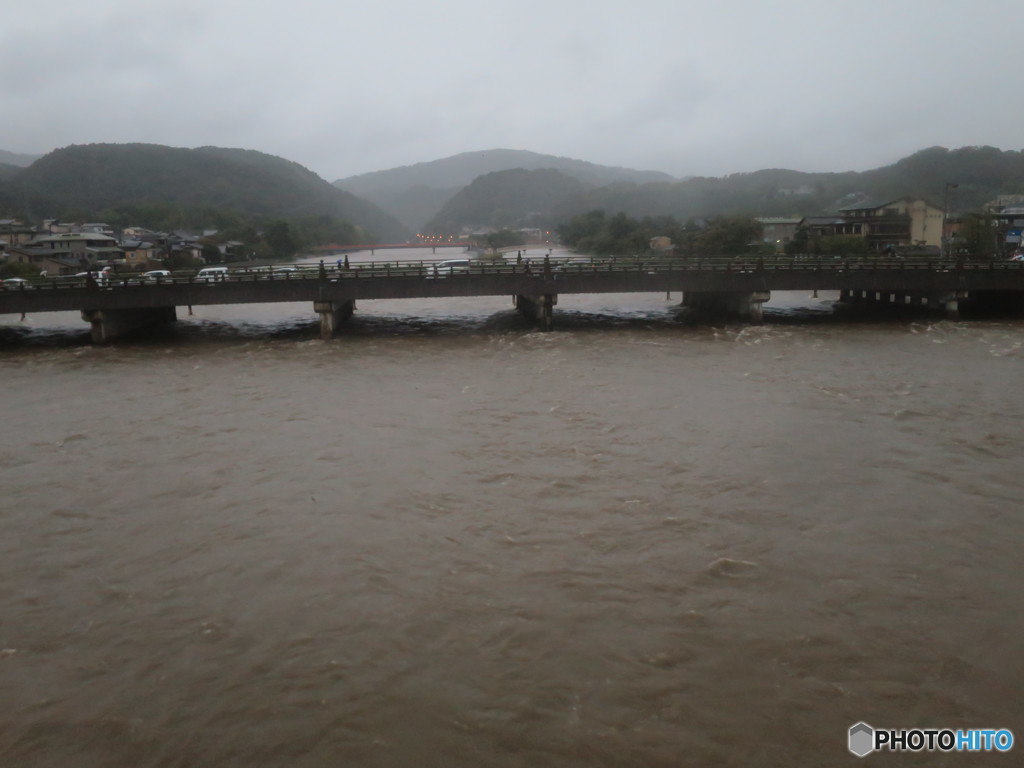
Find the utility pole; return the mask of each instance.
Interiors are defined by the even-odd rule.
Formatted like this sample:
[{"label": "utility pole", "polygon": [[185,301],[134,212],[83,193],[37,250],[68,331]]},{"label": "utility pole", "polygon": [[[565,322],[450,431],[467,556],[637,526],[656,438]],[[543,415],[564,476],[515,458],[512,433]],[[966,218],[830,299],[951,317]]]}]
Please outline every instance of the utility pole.
[{"label": "utility pole", "polygon": [[943,212],[942,219],[942,227],[940,241],[940,255],[944,257],[948,255],[951,237],[947,234],[947,225],[949,205],[950,190],[958,188],[959,184],[946,182],[944,190]]}]

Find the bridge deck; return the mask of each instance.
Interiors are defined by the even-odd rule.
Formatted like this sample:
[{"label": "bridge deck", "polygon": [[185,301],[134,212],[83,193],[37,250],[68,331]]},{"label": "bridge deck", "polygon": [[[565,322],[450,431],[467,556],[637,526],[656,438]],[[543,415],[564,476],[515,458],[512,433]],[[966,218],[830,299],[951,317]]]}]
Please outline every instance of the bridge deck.
[{"label": "bridge deck", "polygon": [[34,312],[222,304],[467,296],[650,292],[731,292],[797,290],[847,290],[905,292],[966,291],[1024,291],[1024,262],[887,260],[859,257],[821,259],[752,259],[748,258],[658,259],[630,258],[521,263],[476,261],[467,269],[435,269],[435,262],[367,262],[344,267],[308,267],[280,275],[258,270],[237,270],[211,283],[197,279],[194,273],[185,273],[145,283],[137,276],[120,276],[99,283],[80,278],[40,279],[0,291],[0,314]]}]

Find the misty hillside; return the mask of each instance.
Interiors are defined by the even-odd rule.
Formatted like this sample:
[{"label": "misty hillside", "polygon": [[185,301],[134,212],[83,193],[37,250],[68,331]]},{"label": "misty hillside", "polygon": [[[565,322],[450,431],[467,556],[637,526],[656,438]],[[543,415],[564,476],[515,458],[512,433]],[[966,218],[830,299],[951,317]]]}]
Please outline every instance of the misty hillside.
[{"label": "misty hillside", "polygon": [[297,163],[255,151],[209,147],[187,149],[148,144],[81,144],[55,150],[0,184],[0,192],[10,205],[18,204],[17,213],[29,219],[51,217],[89,218],[94,214],[119,207],[171,204],[188,208],[220,208],[255,215],[288,218],[326,216],[356,224],[379,241],[406,240],[410,234],[395,219],[371,203],[339,189]]},{"label": "misty hillside", "polygon": [[26,167],[30,165],[35,161],[41,157],[41,155],[20,154],[0,149],[0,164],[4,164],[21,167]]},{"label": "misty hillside", "polygon": [[[594,209],[636,217],[671,216],[680,221],[729,214],[756,216],[799,216],[833,214],[842,208],[881,202],[908,195],[948,204],[952,215],[979,209],[1000,194],[1024,194],[1024,151],[1003,151],[992,147],[928,148],[884,167],[862,172],[810,173],[781,169],[677,180],[665,174],[617,169],[527,152],[500,150],[462,155],[336,182],[363,191],[360,196],[338,188],[296,163],[256,151],[218,148],[181,149],[149,144],[100,144],[68,147],[45,155],[27,168],[0,162],[0,215],[19,216],[32,220],[47,217],[90,219],[119,207],[178,206],[184,226],[194,226],[196,211],[230,210],[257,216],[295,218],[324,216],[356,225],[375,240],[407,240],[414,232],[362,195],[390,203],[393,209],[438,233],[456,233],[464,227],[553,227]],[[542,167],[484,169],[517,161]],[[549,167],[557,160],[575,171]]]},{"label": "misty hillside", "polygon": [[[677,180],[665,174],[614,169],[527,152],[500,150],[464,154],[442,160],[360,176],[336,182],[395,213],[434,233],[456,232],[465,227],[554,226],[595,208],[636,217],[671,216],[681,221],[727,214],[758,216],[799,216],[832,214],[845,207],[883,202],[906,195],[923,197],[941,205],[947,202],[952,215],[977,209],[1001,194],[1024,194],[1024,153],[988,147],[965,147],[957,149],[934,147],[917,152],[891,165],[863,172],[810,173],[783,169],[768,169],[719,177],[699,177]],[[574,186],[554,181],[531,190],[529,176],[488,170],[470,179],[470,175],[481,169],[521,161],[522,165],[535,164],[534,170],[552,167],[556,159],[572,170],[557,169],[580,183]],[[486,183],[475,185],[472,180],[487,177]]]},{"label": "misty hillside", "polygon": [[486,174],[477,178],[453,196],[425,229],[430,233],[457,233],[462,227],[485,228],[516,228],[551,227],[558,223],[549,220],[550,212],[566,199],[580,194],[586,186],[578,179],[554,169],[537,169],[533,170],[513,169]]},{"label": "misty hillside", "polygon": [[636,182],[673,181],[673,176],[655,171],[642,171],[598,165],[584,161],[521,150],[494,149],[485,151],[463,153],[447,158],[336,180],[334,185],[375,203],[389,212],[410,229],[418,230],[437,215],[448,200],[478,177],[498,171],[520,169],[524,170],[555,169],[584,183],[598,186],[620,181]]},{"label": "misty hillside", "polygon": [[888,166],[864,172],[810,173],[781,169],[769,169],[720,177],[697,177],[679,181],[638,183],[620,181],[598,186],[580,182],[570,185],[558,182],[558,175],[545,177],[544,183],[533,185],[527,172],[500,172],[483,176],[450,199],[426,228],[432,233],[454,233],[463,228],[484,225],[498,228],[530,226],[555,227],[577,215],[598,209],[612,214],[622,212],[632,217],[671,216],[680,221],[724,215],[771,216],[791,217],[834,214],[842,208],[878,204],[906,195],[928,199],[940,206],[947,203],[952,214],[975,210],[1002,194],[1024,194],[1024,153],[985,147],[968,147],[952,150],[933,146]]},{"label": "misty hillside", "polygon": [[900,160],[894,164],[860,174],[862,184],[876,196],[889,199],[906,194],[918,194],[942,203],[947,184],[957,184],[956,188],[950,190],[949,204],[952,211],[960,212],[979,208],[998,195],[1024,193],[1024,151],[1005,151],[988,146],[958,148],[954,150],[938,147],[922,150]]},{"label": "misty hillside", "polygon": [[903,196],[923,197],[939,205],[947,204],[952,215],[980,209],[986,203],[1003,194],[1024,194],[1024,153],[985,147],[966,147],[954,150],[934,147],[916,153],[889,166],[863,172],[811,173],[774,169],[717,177],[699,177],[667,184],[621,184],[586,189],[579,195],[562,201],[551,213],[553,219],[564,221],[576,215],[600,208],[610,213],[623,212],[634,217],[669,215],[681,221],[725,214],[757,216],[800,216],[832,214],[845,207],[878,204]]},{"label": "misty hillside", "polygon": [[637,184],[619,184],[585,190],[577,196],[563,200],[552,213],[552,217],[564,221],[576,215],[597,209],[613,213],[623,212],[638,219],[647,216],[672,216],[681,221],[727,214],[758,216],[798,216],[834,213],[845,198],[863,196],[863,187],[856,173],[816,174],[777,169],[720,177],[697,177],[674,183]]},{"label": "misty hillside", "polygon": [[9,180],[21,172],[22,168],[21,166],[0,162],[0,181]]}]

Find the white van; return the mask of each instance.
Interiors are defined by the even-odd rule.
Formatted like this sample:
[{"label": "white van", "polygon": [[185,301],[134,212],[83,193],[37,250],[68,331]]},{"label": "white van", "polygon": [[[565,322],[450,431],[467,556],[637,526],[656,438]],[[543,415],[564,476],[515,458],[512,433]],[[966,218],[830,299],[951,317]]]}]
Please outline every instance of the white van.
[{"label": "white van", "polygon": [[210,282],[227,280],[228,272],[228,267],[208,267],[200,269],[195,278],[196,282]]},{"label": "white van", "polygon": [[112,273],[112,268],[108,266],[97,271],[93,270],[77,273],[72,276],[84,281],[91,277],[98,285],[105,286],[109,283]]},{"label": "white van", "polygon": [[428,271],[425,276],[429,278],[441,278],[456,274],[467,273],[470,271],[471,261],[468,259],[453,259],[427,264]]}]

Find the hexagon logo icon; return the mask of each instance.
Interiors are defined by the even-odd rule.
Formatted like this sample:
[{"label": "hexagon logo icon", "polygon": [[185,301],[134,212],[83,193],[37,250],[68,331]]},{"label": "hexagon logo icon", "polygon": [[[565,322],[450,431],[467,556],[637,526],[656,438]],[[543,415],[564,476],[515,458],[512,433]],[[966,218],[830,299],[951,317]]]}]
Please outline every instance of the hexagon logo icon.
[{"label": "hexagon logo icon", "polygon": [[874,731],[873,727],[863,722],[859,722],[850,728],[848,734],[848,747],[850,752],[859,757],[863,757],[873,751],[873,737]]}]

